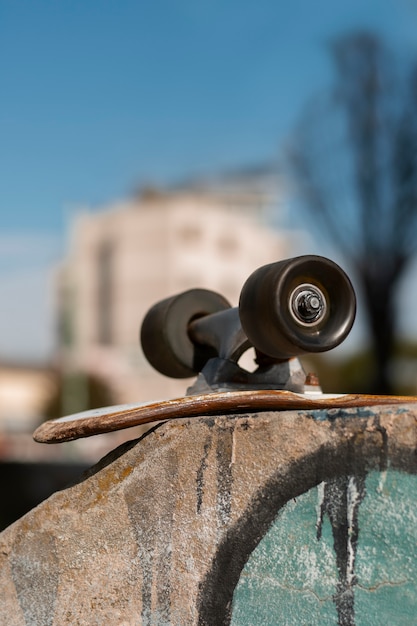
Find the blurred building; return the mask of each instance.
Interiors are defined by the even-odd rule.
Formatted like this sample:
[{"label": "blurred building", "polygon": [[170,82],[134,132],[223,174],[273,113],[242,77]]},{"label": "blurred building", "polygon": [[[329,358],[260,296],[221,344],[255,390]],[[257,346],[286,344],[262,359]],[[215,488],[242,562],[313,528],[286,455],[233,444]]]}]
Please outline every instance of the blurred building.
[{"label": "blurred building", "polygon": [[56,459],[61,457],[63,451],[35,444],[32,438],[32,431],[44,418],[44,409],[50,397],[55,391],[56,382],[54,373],[51,367],[36,365],[29,363],[14,363],[0,362],[0,465],[6,461],[23,461],[37,459],[46,457]]},{"label": "blurred building", "polygon": [[[246,177],[243,181],[223,181],[221,185],[193,186],[167,191],[149,190],[136,197],[93,212],[85,210],[78,213],[72,220],[68,254],[59,272],[57,283],[59,318],[59,359],[64,371],[95,375],[110,385],[118,402],[133,402],[183,395],[188,381],[171,380],[154,372],[143,356],[138,339],[141,322],[148,309],[157,301],[190,288],[201,287],[217,291],[229,299],[232,305],[237,305],[241,287],[250,273],[260,266],[291,255],[293,242],[290,233],[274,230],[266,225],[272,213],[276,216],[283,201],[277,188]],[[86,387],[80,375],[77,392],[87,406]]]},{"label": "blurred building", "polygon": [[44,367],[31,364],[18,364],[1,362],[0,367],[0,432],[24,432],[31,429],[33,425],[41,421],[45,404],[54,389],[53,373],[50,367]]}]

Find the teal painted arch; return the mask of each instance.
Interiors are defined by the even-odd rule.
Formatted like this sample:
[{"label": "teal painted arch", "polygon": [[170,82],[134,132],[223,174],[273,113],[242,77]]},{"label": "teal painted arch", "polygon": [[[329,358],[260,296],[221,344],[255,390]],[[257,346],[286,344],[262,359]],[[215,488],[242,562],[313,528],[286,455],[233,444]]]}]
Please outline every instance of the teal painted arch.
[{"label": "teal painted arch", "polygon": [[[229,626],[232,622],[234,595],[244,568],[253,553],[272,527],[280,512],[284,510],[286,504],[324,483],[347,480],[351,477],[360,482],[365,480],[366,475],[371,471],[385,472],[388,468],[412,475],[417,474],[417,455],[415,450],[409,445],[394,441],[389,443],[386,432],[381,428],[380,437],[364,436],[346,439],[341,431],[337,446],[328,443],[312,451],[306,451],[298,458],[284,468],[279,469],[260,486],[249,505],[234,525],[229,528],[220,544],[212,561],[211,567],[200,586],[198,609],[199,613],[198,626]],[[344,626],[353,626],[354,622],[349,616],[349,609],[343,606],[337,610],[337,624]],[[348,618],[344,621],[341,611],[348,614]],[[285,625],[293,622],[281,622]]]},{"label": "teal painted arch", "polygon": [[[323,483],[286,504],[267,533],[250,556],[243,569],[233,597],[232,626],[255,626],[300,625],[316,626],[344,624],[359,626],[407,626],[417,623],[417,476],[389,469],[383,472],[371,471],[362,484],[362,493],[354,475],[339,482],[342,496],[344,485],[348,494],[347,521],[353,532],[346,542],[348,557],[345,564],[345,589],[340,589],[341,583],[334,541],[334,530],[330,518],[322,515],[326,485]],[[345,603],[339,601],[341,593],[345,596]],[[355,539],[355,519],[358,532]]]}]

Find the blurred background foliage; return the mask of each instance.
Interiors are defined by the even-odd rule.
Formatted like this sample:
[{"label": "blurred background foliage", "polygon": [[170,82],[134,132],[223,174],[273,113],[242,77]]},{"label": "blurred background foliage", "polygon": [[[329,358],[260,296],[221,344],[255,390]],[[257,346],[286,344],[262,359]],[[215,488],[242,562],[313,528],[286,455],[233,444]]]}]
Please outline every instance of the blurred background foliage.
[{"label": "blurred background foliage", "polygon": [[[372,373],[376,371],[375,354],[370,346],[362,351],[357,351],[336,359],[328,355],[309,355],[301,359],[306,371],[316,373],[319,378],[320,384],[325,393],[372,393]],[[395,395],[416,395],[417,359],[417,343],[409,341],[403,341],[395,344],[390,363],[390,388]]]},{"label": "blurred background foliage", "polygon": [[43,409],[43,414],[46,419],[52,419],[62,415],[68,415],[86,410],[98,408],[113,405],[116,401],[114,393],[108,384],[102,379],[94,375],[81,372],[77,372],[67,373],[61,370],[56,370],[53,375],[54,390],[48,399]]}]

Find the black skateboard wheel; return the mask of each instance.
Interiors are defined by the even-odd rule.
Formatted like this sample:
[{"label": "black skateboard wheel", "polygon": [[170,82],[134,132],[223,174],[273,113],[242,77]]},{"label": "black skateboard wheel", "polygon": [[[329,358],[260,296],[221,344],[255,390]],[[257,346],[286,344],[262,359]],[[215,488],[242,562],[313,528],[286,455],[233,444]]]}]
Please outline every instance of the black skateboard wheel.
[{"label": "black skateboard wheel", "polygon": [[303,354],[327,351],[339,345],[346,337],[350,331],[354,321],[356,312],[356,298],[351,282],[343,270],[334,262],[326,258],[313,255],[307,255],[263,266],[254,272],[247,280],[241,292],[239,310],[242,327],[251,342],[257,350],[273,358],[284,359]]},{"label": "black skateboard wheel", "polygon": [[146,315],[143,321],[140,334],[142,348],[147,359],[156,370],[167,376],[175,378],[188,378],[200,372],[205,363],[217,354],[213,348],[192,342],[188,333],[189,323],[195,319],[230,308],[230,304],[224,297],[217,293],[206,289],[192,289],[177,295],[166,299],[153,306]]}]

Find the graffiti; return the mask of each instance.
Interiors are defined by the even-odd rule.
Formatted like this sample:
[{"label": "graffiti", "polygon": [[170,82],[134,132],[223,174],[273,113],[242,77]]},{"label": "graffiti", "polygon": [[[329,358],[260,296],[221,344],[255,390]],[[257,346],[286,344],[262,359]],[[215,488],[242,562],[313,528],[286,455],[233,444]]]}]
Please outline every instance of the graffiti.
[{"label": "graffiti", "polygon": [[242,572],[233,597],[232,626],[270,626],[300,624],[319,625],[324,624],[358,626],[402,625],[415,623],[417,608],[417,523],[415,507],[417,476],[389,470],[384,472],[372,472],[366,476],[344,476],[322,483],[288,503],[279,513],[273,525],[251,555]]}]

